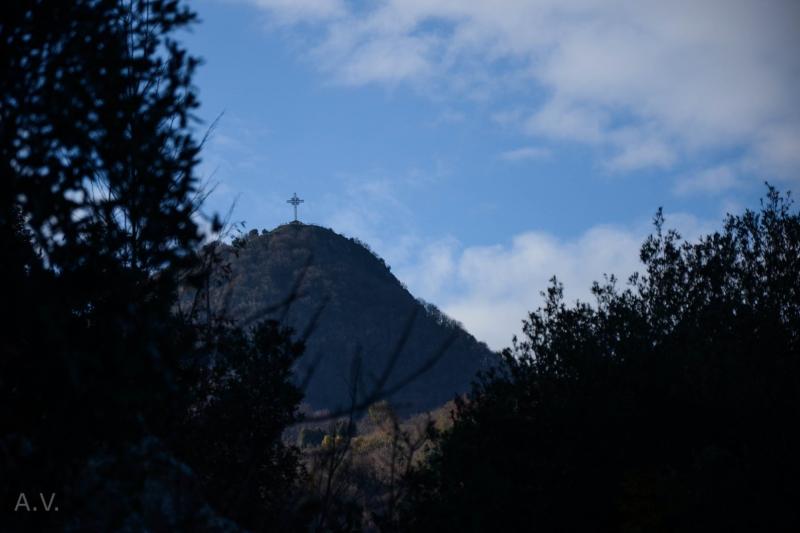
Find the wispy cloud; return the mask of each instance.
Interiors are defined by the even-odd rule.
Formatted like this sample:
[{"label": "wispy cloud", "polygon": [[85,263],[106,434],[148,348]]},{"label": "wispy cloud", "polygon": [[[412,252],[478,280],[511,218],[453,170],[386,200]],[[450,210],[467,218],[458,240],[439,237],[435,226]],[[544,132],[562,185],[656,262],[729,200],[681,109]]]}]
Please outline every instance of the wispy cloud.
[{"label": "wispy cloud", "polygon": [[311,0],[248,0],[288,24],[316,24],[312,57],[332,79],[344,84],[426,84],[492,99],[492,92],[512,84],[517,91],[527,85],[531,96],[524,128],[530,134],[599,146],[606,168],[623,172],[650,167],[668,168],[709,151],[728,149],[741,150],[767,173],[795,178],[800,168],[800,110],[796,95],[800,89],[800,4],[793,0],[765,2],[757,0],[678,0],[674,2],[619,0],[532,1],[436,0],[390,0],[368,5],[358,2]]},{"label": "wispy cloud", "polygon": [[547,148],[536,146],[528,146],[501,152],[498,157],[502,160],[511,162],[529,160],[539,160],[547,158],[551,155],[551,151]]},{"label": "wispy cloud", "polygon": [[679,195],[704,194],[720,194],[736,188],[741,188],[743,184],[735,169],[727,165],[721,165],[715,167],[682,176],[678,179],[674,188],[674,192]]},{"label": "wispy cloud", "polygon": [[339,184],[335,192],[330,193],[319,199],[313,222],[327,226],[349,237],[356,237],[367,243],[393,267],[406,264],[423,244],[412,208],[413,204],[409,199],[448,173],[447,166],[439,162],[435,162],[429,169],[413,168],[397,174],[376,170],[351,174],[341,174],[336,177]]},{"label": "wispy cloud", "polygon": [[215,213],[224,216],[232,207],[237,206],[233,214],[235,220],[239,215],[242,206],[256,206],[259,212],[267,211],[274,212],[282,208],[283,201],[275,194],[263,190],[244,177],[269,166],[270,158],[263,148],[271,134],[270,128],[260,125],[254,125],[250,122],[234,115],[227,114],[222,116],[208,135],[202,151],[198,172],[204,188],[210,193],[204,204],[206,215],[210,216]]},{"label": "wispy cloud", "polygon": [[442,112],[432,121],[432,125],[440,125],[447,124],[445,125],[462,124],[467,120],[467,116],[463,112],[451,109],[447,109]]}]

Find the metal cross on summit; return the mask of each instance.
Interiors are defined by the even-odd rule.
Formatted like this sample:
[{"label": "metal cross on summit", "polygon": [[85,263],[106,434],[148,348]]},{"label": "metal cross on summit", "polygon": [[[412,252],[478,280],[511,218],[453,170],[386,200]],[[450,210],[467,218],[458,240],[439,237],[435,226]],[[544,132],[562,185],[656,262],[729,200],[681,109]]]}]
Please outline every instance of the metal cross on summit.
[{"label": "metal cross on summit", "polygon": [[292,198],[286,201],[294,207],[294,223],[299,223],[297,216],[297,207],[299,204],[304,202],[305,201],[299,198],[298,197],[296,193],[294,193]]}]

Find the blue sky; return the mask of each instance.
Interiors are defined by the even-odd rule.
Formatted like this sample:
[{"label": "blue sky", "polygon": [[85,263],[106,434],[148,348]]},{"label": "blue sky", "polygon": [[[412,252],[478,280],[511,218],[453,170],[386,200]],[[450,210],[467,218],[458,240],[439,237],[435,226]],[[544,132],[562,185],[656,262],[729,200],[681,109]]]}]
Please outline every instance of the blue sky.
[{"label": "blue sky", "polygon": [[591,281],[612,272],[623,278],[638,268],[638,247],[658,206],[663,206],[669,223],[692,237],[719,226],[723,214],[756,206],[766,179],[783,189],[794,189],[800,177],[800,3],[789,1],[720,0],[663,2],[600,0],[388,0],[380,2],[350,2],[342,0],[200,0],[192,3],[202,20],[183,40],[192,52],[205,60],[196,77],[205,125],[224,113],[204,150],[201,175],[217,185],[206,209],[224,213],[235,200],[234,218],[250,228],[272,228],[292,218],[287,200],[295,190],[304,199],[299,218],[366,241],[383,257],[414,294],[435,303],[495,349],[509,344],[527,310],[537,307],[548,278],[556,273],[565,283],[568,299],[588,298]]}]

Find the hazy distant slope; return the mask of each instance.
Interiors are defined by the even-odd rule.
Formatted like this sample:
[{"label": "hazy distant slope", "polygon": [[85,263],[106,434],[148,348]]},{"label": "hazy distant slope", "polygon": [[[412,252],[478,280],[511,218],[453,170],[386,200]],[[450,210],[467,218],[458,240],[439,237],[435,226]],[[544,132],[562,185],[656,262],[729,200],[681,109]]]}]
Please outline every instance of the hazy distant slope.
[{"label": "hazy distant slope", "polygon": [[[424,305],[413,297],[394,276],[382,260],[361,244],[322,227],[302,224],[287,224],[260,235],[253,231],[243,239],[245,243],[237,257],[231,256],[231,278],[228,284],[213,294],[217,305],[225,305],[232,317],[240,321],[284,316],[286,322],[300,332],[307,328],[316,312],[322,309],[298,369],[299,380],[313,367],[306,391],[306,401],[314,408],[333,409],[350,404],[354,359],[360,353],[361,367],[356,389],[359,400],[375,388],[375,384],[390,367],[385,388],[391,388],[428,365],[450,338],[449,347],[431,367],[392,396],[391,400],[403,411],[414,411],[436,407],[467,389],[476,372],[497,357],[485,346],[431,306]],[[286,309],[274,307],[289,296],[295,286],[299,295]],[[402,343],[405,331],[409,332],[394,365],[389,367],[392,355]]]}]

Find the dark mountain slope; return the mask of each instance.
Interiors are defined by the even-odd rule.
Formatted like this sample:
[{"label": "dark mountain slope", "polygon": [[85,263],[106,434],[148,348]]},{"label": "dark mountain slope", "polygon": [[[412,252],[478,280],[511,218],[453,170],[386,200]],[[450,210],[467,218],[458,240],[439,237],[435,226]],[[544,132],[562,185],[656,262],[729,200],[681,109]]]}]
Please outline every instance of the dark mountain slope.
[{"label": "dark mountain slope", "polygon": [[476,372],[491,363],[496,355],[433,306],[416,300],[393,275],[387,265],[363,244],[316,225],[288,224],[259,235],[254,230],[240,241],[243,245],[236,256],[228,249],[231,268],[230,281],[212,294],[217,306],[226,308],[231,317],[245,326],[267,317],[283,320],[301,334],[311,326],[306,351],[297,368],[298,381],[307,381],[306,400],[314,409],[348,408],[354,389],[358,402],[367,401],[375,390],[390,391],[398,389],[389,399],[403,411],[410,412],[436,407],[467,389]]}]

